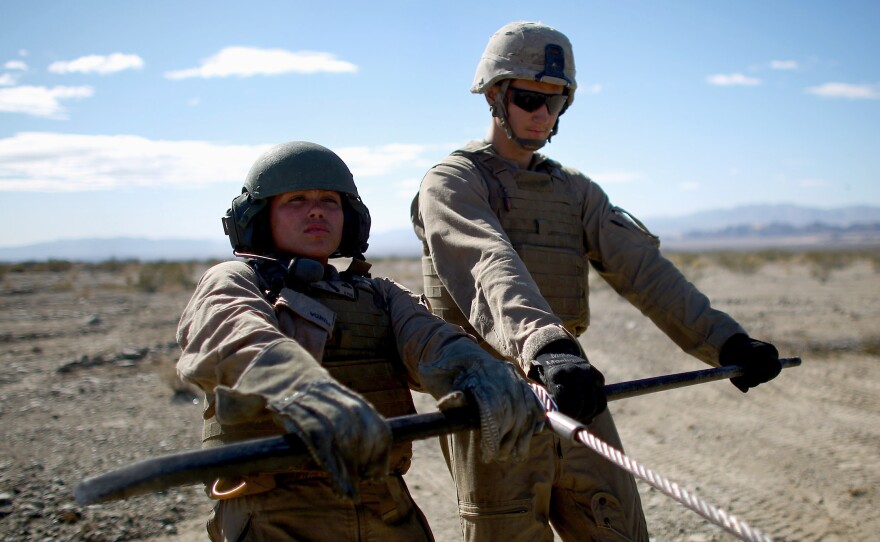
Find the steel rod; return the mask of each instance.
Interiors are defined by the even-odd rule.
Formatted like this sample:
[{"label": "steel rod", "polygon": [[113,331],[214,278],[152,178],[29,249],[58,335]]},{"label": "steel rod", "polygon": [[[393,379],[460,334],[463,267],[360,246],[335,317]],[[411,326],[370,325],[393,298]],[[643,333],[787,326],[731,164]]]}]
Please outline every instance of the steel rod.
[{"label": "steel rod", "polygon": [[[76,487],[74,493],[77,502],[82,505],[94,504],[163,490],[178,486],[208,482],[219,477],[243,476],[263,472],[277,472],[291,469],[306,462],[310,458],[305,445],[294,437],[286,435],[251,440],[204,449],[186,451],[148,459],[83,480]],[[395,442],[419,440],[478,427],[480,418],[468,406],[443,411],[397,417],[388,420]],[[655,377],[609,385],[605,387],[607,398],[611,401],[718,380],[728,379],[742,374],[743,369],[737,366],[724,367]],[[784,368],[800,366],[800,358],[782,359]]]}]

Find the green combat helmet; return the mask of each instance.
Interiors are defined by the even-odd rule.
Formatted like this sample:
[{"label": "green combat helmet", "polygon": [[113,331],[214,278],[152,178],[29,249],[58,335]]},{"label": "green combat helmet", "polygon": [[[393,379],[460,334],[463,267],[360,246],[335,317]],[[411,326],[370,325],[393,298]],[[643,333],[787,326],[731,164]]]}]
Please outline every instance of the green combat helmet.
[{"label": "green combat helmet", "polygon": [[362,259],[367,248],[371,222],[369,211],[360,198],[350,170],[340,157],[330,150],[318,144],[301,141],[295,141],[278,145],[270,149],[258,158],[249,171],[240,195],[235,198],[221,221],[235,253],[247,253],[266,254],[272,252],[271,231],[269,227],[268,207],[269,199],[273,196],[296,190],[329,190],[339,192],[342,196],[344,219],[342,240],[338,249],[331,257],[347,257]]},{"label": "green combat helmet", "polygon": [[494,103],[490,106],[493,116],[500,119],[508,138],[531,150],[538,150],[558,132],[558,120],[546,141],[515,137],[509,126],[504,98],[511,79],[517,79],[546,82],[565,86],[564,94],[569,97],[560,115],[573,103],[576,88],[575,65],[571,43],[565,35],[550,26],[533,22],[514,22],[504,26],[491,37],[478,65],[470,92],[484,94],[495,84],[501,83],[501,91]]}]

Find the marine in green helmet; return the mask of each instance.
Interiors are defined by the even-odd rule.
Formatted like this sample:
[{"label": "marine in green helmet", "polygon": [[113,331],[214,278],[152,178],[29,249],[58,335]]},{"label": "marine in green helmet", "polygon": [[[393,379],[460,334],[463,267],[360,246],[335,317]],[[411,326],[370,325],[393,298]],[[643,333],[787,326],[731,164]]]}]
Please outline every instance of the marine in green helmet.
[{"label": "marine in green helmet", "polygon": [[309,142],[295,141],[275,146],[260,157],[252,166],[246,177],[241,195],[233,200],[231,207],[223,221],[225,229],[234,250],[247,253],[255,252],[266,253],[274,251],[271,234],[268,230],[268,213],[264,212],[272,198],[286,192],[301,190],[321,190],[337,192],[341,201],[345,222],[340,244],[331,256],[353,257],[363,260],[363,254],[367,249],[371,223],[369,211],[360,198],[350,170],[340,157],[325,147]]},{"label": "marine in green helmet", "polygon": [[[522,377],[546,385],[562,412],[589,424],[589,431],[614,447],[623,447],[604,397],[602,373],[590,363],[578,339],[589,326],[589,267],[650,319],[684,351],[711,365],[742,364],[748,373],[732,381],[742,392],[774,378],[782,369],[775,346],[751,338],[735,319],[716,309],[659,250],[659,239],[620,207],[612,205],[604,191],[584,174],[538,153],[558,131],[560,118],[572,104],[577,87],[573,47],[565,34],[541,22],[513,22],[493,33],[480,59],[471,91],[485,97],[492,120],[487,136],[455,151],[426,173],[411,208],[412,225],[422,242],[425,291],[434,313],[469,330],[492,355],[508,361]],[[634,478],[591,451],[546,432],[534,437],[527,462],[501,466],[475,462],[476,434],[455,434],[441,441],[457,489],[461,524],[466,542],[553,540],[551,525],[563,540],[644,541],[649,536]]]},{"label": "marine in green helmet", "polygon": [[[206,491],[216,502],[207,527],[211,541],[363,540],[376,542],[433,540],[431,531],[403,481],[412,456],[410,443],[393,444],[386,418],[415,413],[410,388],[431,393],[443,406],[473,396],[486,427],[480,449],[485,461],[525,457],[531,437],[543,424],[544,412],[528,386],[518,378],[510,365],[488,356],[464,331],[432,315],[421,299],[389,279],[371,278],[365,256],[371,221],[346,164],[330,149],[308,142],[292,142],[274,147],[258,158],[222,221],[234,250],[244,261],[229,261],[214,266],[202,276],[177,328],[182,354],[177,366],[180,376],[206,392],[202,442],[208,446],[289,433],[306,443],[312,461],[294,469],[212,481]],[[330,262],[336,255],[352,258],[352,265],[341,273]]]}]

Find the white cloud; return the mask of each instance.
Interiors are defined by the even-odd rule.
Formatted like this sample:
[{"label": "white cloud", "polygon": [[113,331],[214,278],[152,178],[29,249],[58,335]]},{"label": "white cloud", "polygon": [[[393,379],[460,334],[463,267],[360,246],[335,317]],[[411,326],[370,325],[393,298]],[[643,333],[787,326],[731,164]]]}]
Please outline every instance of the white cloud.
[{"label": "white cloud", "polygon": [[293,52],[282,49],[264,49],[248,47],[226,47],[216,54],[202,61],[200,67],[167,72],[165,78],[176,80],[196,77],[207,78],[236,76],[241,77],[249,77],[257,75],[276,75],[290,73],[311,74],[320,72],[341,73],[349,73],[356,72],[358,68],[353,64],[337,59],[332,53],[308,51]]},{"label": "white cloud", "polygon": [[347,164],[351,170],[356,180],[361,177],[386,175],[398,169],[409,166],[415,166],[422,170],[426,170],[429,166],[423,156],[438,147],[431,145],[402,144],[390,144],[373,147],[364,146],[333,149]]},{"label": "white cloud", "polygon": [[799,62],[792,60],[773,60],[770,64],[771,68],[775,70],[797,70],[799,67]]},{"label": "white cloud", "polygon": [[25,71],[29,68],[25,62],[17,60],[11,60],[4,63],[4,68],[10,70],[16,70]]},{"label": "white cloud", "polygon": [[601,84],[596,83],[594,84],[577,88],[577,92],[582,93],[580,92],[585,92],[591,94],[598,94],[602,92],[603,88]]},{"label": "white cloud", "polygon": [[144,66],[144,62],[138,55],[117,53],[107,55],[91,55],[80,57],[71,61],[61,61],[55,62],[49,65],[48,70],[53,73],[61,74],[74,73],[96,73],[103,75],[114,73],[129,69],[140,69]]},{"label": "white cloud", "polygon": [[701,188],[701,184],[697,182],[683,182],[678,184],[678,188],[683,191],[696,191]]},{"label": "white cloud", "polygon": [[[191,140],[176,141],[154,140],[132,135],[107,135],[103,136],[34,132],[27,132],[0,139],[0,191],[23,191],[66,192],[122,189],[136,187],[165,187],[182,189],[219,183],[242,183],[254,160],[270,145],[227,145]],[[375,147],[353,147],[334,149],[348,164],[360,188],[366,188],[368,184],[361,181],[361,177],[392,175],[402,178],[404,169],[417,167],[420,172],[428,169],[423,165],[428,151],[434,150],[436,146],[392,144]],[[383,183],[376,192],[383,196],[394,192],[393,183]]]},{"label": "white cloud", "polygon": [[761,84],[760,79],[752,77],[739,73],[735,73],[733,74],[717,74],[709,76],[707,78],[708,83],[717,86],[756,86]]},{"label": "white cloud", "polygon": [[69,192],[130,188],[137,187],[170,187],[185,188],[223,182],[242,182],[251,164],[268,146],[223,145],[200,141],[174,141],[154,140],[132,135],[108,135],[102,136],[36,132],[24,132],[0,140],[0,191],[24,191]]},{"label": "white cloud", "polygon": [[17,82],[17,78],[16,74],[3,73],[5,74],[0,74],[0,86],[14,86]]},{"label": "white cloud", "polygon": [[394,190],[384,189],[384,194],[403,199],[408,201],[412,199],[418,191],[421,181],[421,177],[415,176],[388,183],[388,186]]},{"label": "white cloud", "polygon": [[201,103],[201,98],[197,97],[196,97],[189,99],[187,102],[187,106],[192,107],[198,107]]},{"label": "white cloud", "polygon": [[800,186],[808,188],[829,186],[833,183],[823,179],[802,179],[796,182]]},{"label": "white cloud", "polygon": [[861,99],[880,99],[880,85],[862,84],[859,85],[835,82],[831,82],[819,86],[807,88],[807,92],[815,95],[832,98]]},{"label": "white cloud", "polygon": [[61,104],[61,100],[89,98],[94,94],[93,88],[88,86],[78,86],[74,87],[64,86],[49,87],[26,86],[0,88],[0,112],[21,113],[41,117],[60,119],[66,118],[65,111]]}]

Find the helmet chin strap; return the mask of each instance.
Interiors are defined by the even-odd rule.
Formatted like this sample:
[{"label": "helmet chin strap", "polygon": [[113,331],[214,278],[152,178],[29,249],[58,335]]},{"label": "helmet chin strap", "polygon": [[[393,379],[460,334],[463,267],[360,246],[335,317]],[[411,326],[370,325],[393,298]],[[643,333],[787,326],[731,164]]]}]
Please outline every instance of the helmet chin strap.
[{"label": "helmet chin strap", "polygon": [[531,139],[518,137],[514,132],[507,119],[508,113],[505,100],[511,79],[507,79],[501,82],[499,92],[490,108],[492,116],[498,118],[503,128],[508,139],[516,143],[526,150],[534,152],[542,148],[545,144],[550,142],[552,137],[558,132],[559,119],[557,119],[549,136],[545,139]]}]

